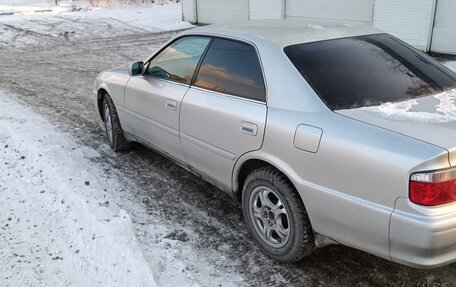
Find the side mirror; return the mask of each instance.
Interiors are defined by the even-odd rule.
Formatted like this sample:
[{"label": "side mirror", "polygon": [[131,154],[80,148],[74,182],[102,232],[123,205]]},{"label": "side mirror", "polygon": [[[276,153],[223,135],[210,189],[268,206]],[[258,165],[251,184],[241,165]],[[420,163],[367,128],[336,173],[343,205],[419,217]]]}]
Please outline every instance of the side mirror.
[{"label": "side mirror", "polygon": [[140,61],[141,62],[136,62],[131,64],[129,71],[130,76],[134,76],[143,74],[145,72],[144,67],[144,62]]}]

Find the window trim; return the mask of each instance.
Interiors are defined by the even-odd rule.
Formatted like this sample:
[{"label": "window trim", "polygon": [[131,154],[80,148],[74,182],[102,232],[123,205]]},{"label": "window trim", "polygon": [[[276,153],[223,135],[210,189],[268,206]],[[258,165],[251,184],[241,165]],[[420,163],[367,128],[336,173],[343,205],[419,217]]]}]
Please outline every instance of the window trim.
[{"label": "window trim", "polygon": [[[190,87],[204,91],[208,91],[219,95],[228,96],[226,97],[241,99],[257,103],[267,103],[268,99],[268,92],[267,83],[262,62],[259,52],[256,45],[252,42],[237,38],[224,36],[216,34],[212,35],[208,34],[212,39],[202,56],[194,73]],[[257,100],[246,97],[239,95],[221,92],[210,89],[205,88],[196,86],[195,83],[198,74],[200,70],[202,64],[210,47],[213,43],[215,39],[227,40],[244,44],[251,46],[255,51],[260,68],[261,73],[265,92],[264,95],[264,100]]]},{"label": "window trim", "polygon": [[184,38],[197,37],[202,38],[206,38],[210,39],[200,58],[193,72],[193,74],[191,80],[189,84],[180,82],[173,80],[154,77],[151,75],[147,73],[143,74],[144,77],[148,76],[155,80],[164,81],[164,82],[176,84],[181,85],[186,87],[190,87],[195,76],[195,73],[198,67],[198,66],[205,55],[205,54],[212,43],[213,41],[213,37],[207,35],[197,34],[190,34],[186,35],[183,35],[173,39],[169,41],[162,47],[150,56],[145,62],[145,71],[147,71],[150,65],[151,61],[157,57],[159,55],[166,49],[176,42]]},{"label": "window trim", "polygon": [[231,94],[224,93],[196,86],[191,86],[190,88],[204,92],[213,94],[227,98],[230,98],[258,104],[266,105],[266,102],[264,101],[257,100],[240,96]]},{"label": "window trim", "polygon": [[189,86],[193,86],[196,87],[194,84],[196,80],[196,78],[198,74],[202,63],[205,58],[208,51],[215,39],[214,37],[211,37],[211,39],[199,60],[192,76],[192,78]]}]

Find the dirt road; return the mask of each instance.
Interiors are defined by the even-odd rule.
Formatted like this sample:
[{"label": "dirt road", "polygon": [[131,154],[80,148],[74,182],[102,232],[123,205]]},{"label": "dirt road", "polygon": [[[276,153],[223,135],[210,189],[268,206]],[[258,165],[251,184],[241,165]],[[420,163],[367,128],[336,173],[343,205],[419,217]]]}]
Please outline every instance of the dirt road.
[{"label": "dirt road", "polygon": [[[117,202],[132,215],[138,239],[146,259],[154,256],[152,245],[159,245],[160,238],[150,236],[148,230],[156,222],[173,226],[177,232],[170,234],[165,234],[201,251],[201,259],[212,269],[203,272],[211,272],[216,276],[221,276],[225,272],[236,272],[240,275],[239,283],[244,282],[253,286],[313,286],[317,285],[332,286],[427,286],[431,285],[454,286],[456,282],[456,265],[427,271],[408,268],[353,249],[341,246],[331,246],[318,250],[310,257],[296,264],[287,265],[279,264],[264,256],[255,245],[246,230],[239,205],[225,194],[156,153],[138,145],[133,150],[123,153],[113,153],[106,145],[100,118],[94,113],[92,88],[93,80],[100,71],[138,59],[143,59],[175,33],[137,33],[128,35],[93,39],[68,41],[66,37],[54,38],[46,43],[45,36],[40,46],[27,46],[21,49],[11,46],[0,47],[0,88],[17,94],[22,101],[46,117],[61,130],[73,136],[82,144],[95,149],[102,156],[92,159],[103,166],[107,177],[112,174],[121,175],[127,187]],[[182,257],[183,262],[188,259],[187,272],[193,276],[195,284],[210,285],[214,283],[205,281],[207,277],[198,274],[203,270],[194,264],[195,259]],[[139,202],[147,208],[139,208],[135,202]]]}]

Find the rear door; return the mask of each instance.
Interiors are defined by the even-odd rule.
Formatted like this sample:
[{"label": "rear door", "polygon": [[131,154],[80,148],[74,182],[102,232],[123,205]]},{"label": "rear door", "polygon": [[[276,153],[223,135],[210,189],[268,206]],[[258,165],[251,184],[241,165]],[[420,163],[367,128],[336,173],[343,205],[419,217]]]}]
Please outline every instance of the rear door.
[{"label": "rear door", "polygon": [[132,77],[126,86],[125,104],[129,125],[129,130],[133,130],[134,134],[138,137],[180,161],[184,161],[179,136],[179,116],[182,99],[189,88],[196,67],[203,53],[210,42],[211,38],[205,37],[187,36],[173,42],[146,64],[146,72],[142,75]]},{"label": "rear door", "polygon": [[256,49],[250,44],[231,40],[215,38],[210,45],[198,71],[194,82],[182,102],[180,121],[181,142],[188,165],[193,169],[223,188],[230,188],[232,171],[237,158],[246,152],[259,149],[262,144],[265,126],[267,108],[266,103],[266,91],[261,67]]}]

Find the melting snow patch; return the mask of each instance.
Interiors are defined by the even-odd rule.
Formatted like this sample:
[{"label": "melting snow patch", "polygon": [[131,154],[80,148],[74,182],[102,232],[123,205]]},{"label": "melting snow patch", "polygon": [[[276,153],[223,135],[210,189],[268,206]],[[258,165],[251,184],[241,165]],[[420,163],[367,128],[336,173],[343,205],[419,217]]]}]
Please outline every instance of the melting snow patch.
[{"label": "melting snow patch", "polygon": [[416,112],[411,110],[419,105],[419,99],[412,100],[394,103],[386,103],[379,106],[361,108],[360,110],[366,111],[381,117],[399,121],[406,120],[411,120],[419,122],[436,123],[444,123],[452,121],[456,121],[456,89],[455,89],[432,96],[439,102],[435,107],[436,112]]}]

